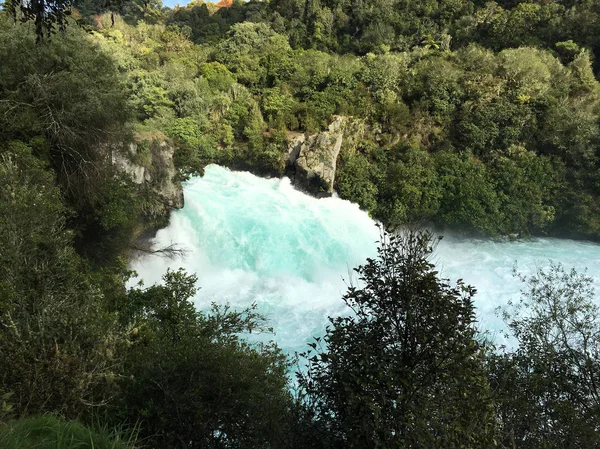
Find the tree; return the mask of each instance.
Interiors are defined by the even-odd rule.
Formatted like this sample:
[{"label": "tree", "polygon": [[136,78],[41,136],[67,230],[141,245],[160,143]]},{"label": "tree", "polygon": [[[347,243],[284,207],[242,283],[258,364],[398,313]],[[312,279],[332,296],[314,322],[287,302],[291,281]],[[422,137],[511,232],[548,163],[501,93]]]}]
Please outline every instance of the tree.
[{"label": "tree", "polygon": [[240,338],[240,334],[263,329],[262,320],[252,308],[241,312],[235,312],[226,307],[215,306],[211,314],[197,312],[189,299],[195,294],[196,276],[189,276],[180,270],[166,272],[163,285],[156,285],[147,289],[136,288],[131,290],[126,300],[117,305],[122,319],[133,327],[134,342],[126,359],[123,381],[124,394],[120,418],[128,418],[132,424],[142,419],[140,436],[153,447],[167,447],[177,449],[214,448],[275,448],[283,446],[288,432],[288,417],[292,402],[287,386],[287,360],[274,345],[251,345]]},{"label": "tree", "polygon": [[335,184],[335,188],[342,198],[347,199],[356,203],[363,209],[370,213],[374,212],[377,206],[377,201],[378,189],[375,182],[376,168],[362,152],[356,151],[354,152],[342,151],[340,155],[336,169]]},{"label": "tree", "polygon": [[497,234],[503,231],[501,226],[504,221],[504,216],[498,196],[487,168],[481,161],[467,154],[443,151],[435,154],[438,180],[443,197],[440,202],[441,206],[434,220],[437,225],[448,226],[457,229],[466,229],[470,232],[491,235]]},{"label": "tree", "polygon": [[56,32],[57,26],[60,31],[66,31],[67,19],[71,12],[71,7],[74,0],[28,0],[24,1],[12,0],[6,0],[6,6],[7,10],[12,17],[16,20],[18,17],[21,22],[33,21],[35,25],[36,42],[39,43]]},{"label": "tree", "polygon": [[0,16],[0,58],[3,62],[0,69],[0,138],[6,141],[16,139],[26,141],[36,136],[43,136],[50,143],[49,154],[50,162],[56,167],[60,177],[70,177],[69,184],[73,186],[75,177],[90,179],[97,173],[100,160],[108,156],[106,151],[100,151],[105,147],[127,138],[123,125],[131,118],[126,100],[125,91],[115,60],[82,30],[72,29],[63,37],[43,46],[36,46],[33,33],[26,27],[12,26],[4,16]]},{"label": "tree", "polygon": [[499,202],[499,209],[503,212],[497,225],[499,231],[504,234],[513,233],[531,234],[546,228],[554,221],[554,206],[555,192],[559,185],[558,177],[560,162],[543,155],[537,156],[523,147],[517,146],[511,146],[504,154],[498,153],[491,165],[490,174]]},{"label": "tree", "polygon": [[527,286],[518,302],[510,304],[502,313],[518,345],[515,350],[499,354],[490,358],[491,384],[494,394],[501,431],[501,448],[587,448],[598,447],[600,439],[597,431],[600,425],[600,333],[599,310],[594,301],[592,278],[573,270],[567,271],[560,265],[552,265],[547,269],[540,269],[532,277],[518,275]]},{"label": "tree", "polygon": [[114,315],[104,311],[104,298],[99,287],[94,282],[84,262],[75,252],[72,242],[72,234],[66,227],[67,212],[53,176],[31,153],[31,149],[17,141],[0,147],[0,300],[0,391],[15,392],[11,400],[18,414],[29,413],[58,412],[68,417],[75,417],[93,405],[104,403],[114,391],[119,349],[126,339],[117,328]]},{"label": "tree", "polygon": [[275,33],[267,24],[259,23],[244,22],[233,25],[227,34],[228,38],[221,42],[217,47],[214,56],[215,60],[225,65],[237,78],[239,82],[248,86],[254,87],[260,84],[272,84],[274,80],[281,78],[292,67],[291,50],[286,37]]},{"label": "tree", "polygon": [[[20,140],[29,144],[39,158],[52,167],[68,203],[76,212],[71,218],[70,226],[78,228],[89,249],[91,241],[95,241],[111,232],[118,234],[127,239],[130,234],[117,226],[108,226],[108,214],[121,215],[120,225],[129,217],[130,226],[136,211],[131,206],[134,189],[116,174],[112,159],[115,153],[122,152],[126,156],[126,143],[132,140],[130,129],[125,123],[131,118],[121,77],[113,58],[80,29],[71,29],[60,39],[56,39],[42,46],[36,45],[33,33],[27,27],[11,26],[4,17],[0,17],[0,58],[3,62],[0,67],[0,141]],[[112,258],[123,246],[113,251],[90,251],[103,257]]]},{"label": "tree", "polygon": [[414,223],[432,216],[438,212],[440,206],[439,201],[442,195],[436,175],[435,162],[429,153],[421,148],[405,148],[398,144],[396,160],[391,158],[387,162],[386,174],[379,189],[379,203],[376,213],[390,226],[399,226],[405,223]]},{"label": "tree", "polygon": [[155,23],[158,19],[162,19],[162,4],[161,0],[148,1],[139,3],[135,0],[5,0],[6,9],[13,20],[25,23],[33,21],[35,29],[36,43],[40,44],[45,40],[50,40],[51,36],[58,31],[65,32],[69,23],[69,19],[72,15],[78,25],[90,24],[89,15],[111,11],[111,18],[114,26],[114,12],[121,10],[121,13],[127,14],[130,20],[137,21],[140,16],[144,20]]},{"label": "tree", "polygon": [[323,341],[325,349],[317,348],[318,340],[310,345],[314,350],[307,354],[308,365],[306,373],[297,373],[303,398],[314,410],[313,421],[323,429],[322,437],[330,447],[359,448],[459,448],[483,448],[489,444],[493,430],[493,420],[486,376],[482,362],[482,344],[478,342],[472,298],[476,290],[458,281],[455,286],[440,278],[429,260],[433,247],[431,235],[425,232],[406,231],[400,234],[384,234],[376,259],[368,259],[366,264],[357,268],[358,286],[351,285],[343,299],[352,311],[350,316],[332,319]]}]

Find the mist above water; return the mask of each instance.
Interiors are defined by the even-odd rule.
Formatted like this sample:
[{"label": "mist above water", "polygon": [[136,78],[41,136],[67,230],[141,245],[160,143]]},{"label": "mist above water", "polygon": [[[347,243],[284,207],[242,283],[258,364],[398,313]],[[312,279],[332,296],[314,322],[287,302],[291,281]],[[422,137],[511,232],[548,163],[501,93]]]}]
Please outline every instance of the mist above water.
[{"label": "mist above water", "polygon": [[[348,312],[341,299],[354,268],[376,254],[376,243],[380,236],[379,230],[367,214],[350,202],[334,198],[316,199],[293,189],[288,179],[263,179],[245,172],[233,172],[214,164],[206,168],[205,177],[192,179],[184,185],[185,209],[173,212],[169,226],[158,233],[154,241],[156,248],[174,243],[188,250],[183,259],[169,260],[154,256],[145,256],[133,262],[132,266],[147,285],[160,281],[167,268],[185,268],[188,272],[197,274],[200,289],[194,300],[198,309],[208,310],[212,302],[231,304],[234,308],[241,309],[255,303],[274,329],[276,335],[264,337],[273,339],[287,352],[302,351],[313,336],[322,335],[329,317]],[[546,238],[514,242],[505,242],[445,237],[438,246],[434,258],[442,276],[454,280],[461,278],[478,289],[475,301],[481,328],[488,330],[500,340],[503,323],[493,312],[509,300],[518,298],[522,284],[511,274],[515,265],[520,272],[533,273],[537,267],[547,266],[551,260],[588,272],[594,278],[596,291],[600,297],[600,245],[584,242]]]}]

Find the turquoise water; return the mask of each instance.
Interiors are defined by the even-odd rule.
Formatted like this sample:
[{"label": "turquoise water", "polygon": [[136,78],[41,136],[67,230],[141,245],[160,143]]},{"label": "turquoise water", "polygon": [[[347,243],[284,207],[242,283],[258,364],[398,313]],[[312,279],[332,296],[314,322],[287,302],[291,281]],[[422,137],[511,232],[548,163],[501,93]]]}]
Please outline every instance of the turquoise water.
[{"label": "turquoise water", "polygon": [[[221,167],[213,165],[206,168],[205,176],[188,181],[184,187],[186,204],[184,209],[173,213],[168,227],[158,232],[154,243],[157,247],[174,243],[188,250],[183,259],[169,260],[154,256],[146,256],[133,262],[132,266],[147,285],[157,282],[168,267],[175,268],[182,267],[198,275],[200,290],[193,300],[199,309],[209,309],[211,302],[228,303],[238,309],[256,303],[260,312],[266,315],[275,332],[273,339],[288,352],[301,351],[312,336],[321,335],[328,321],[327,317],[347,313],[341,298],[354,267],[375,254],[379,231],[374,222],[354,204],[335,198],[315,199],[293,189],[288,179],[263,179],[244,172],[233,172]],[[582,270],[587,267],[600,298],[600,245],[559,239],[535,239],[517,242],[504,242],[458,238],[446,236],[438,246],[434,258],[443,276],[452,279],[462,278],[477,288],[476,304],[480,326],[494,335],[502,343],[503,322],[494,315],[495,308],[518,296],[521,284],[511,275],[516,262],[518,271],[530,273],[554,260]]]}]

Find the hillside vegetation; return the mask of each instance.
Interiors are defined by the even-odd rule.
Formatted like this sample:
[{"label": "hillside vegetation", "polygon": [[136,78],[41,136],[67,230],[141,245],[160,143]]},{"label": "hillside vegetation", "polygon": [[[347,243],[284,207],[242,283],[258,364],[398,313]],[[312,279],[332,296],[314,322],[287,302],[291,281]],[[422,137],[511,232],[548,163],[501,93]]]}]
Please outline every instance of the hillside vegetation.
[{"label": "hillside vegetation", "polygon": [[[253,344],[244,339],[248,332],[270,332],[253,307],[238,312],[221,303],[208,312],[196,311],[190,300],[197,292],[195,275],[168,270],[162,285],[125,287],[135,274],[127,270],[127,258],[139,236],[165,224],[172,206],[155,187],[162,183],[178,184],[213,162],[270,176],[284,175],[290,137],[323,131],[338,114],[351,120],[338,161],[335,186],[341,197],[354,201],[391,230],[419,222],[476,236],[549,235],[600,240],[600,89],[597,73],[600,2],[591,1],[489,2],[455,0],[412,2],[406,0],[225,2],[219,7],[199,2],[171,10],[155,2],[113,2],[77,1],[72,16],[64,15],[66,2],[50,0],[48,13],[36,14],[35,2],[9,3],[0,15],[0,446],[11,448],[296,448],[589,448],[599,445],[600,407],[600,324],[589,277],[554,266],[527,279],[521,303],[505,310],[505,319],[516,344],[513,349],[495,348],[476,327],[472,287],[442,279],[429,260],[434,241],[427,232],[383,233],[378,257],[356,269],[363,287],[351,286],[342,299],[356,315],[337,319],[301,356],[296,382],[291,382],[292,362],[273,344]],[[174,175],[166,165],[166,148],[173,149]],[[131,429],[132,438],[123,438],[114,429]],[[66,29],[54,35],[48,25]]]},{"label": "hillside vegetation", "polygon": [[[548,8],[563,11],[565,5],[520,3],[508,11],[498,7],[433,2],[427,10],[394,4],[396,13],[386,13],[385,5],[369,4],[369,12],[358,7],[346,12],[347,5],[248,3],[220,9],[212,15],[204,4],[168,11],[154,10],[156,17],[146,22],[142,17],[117,18],[114,25],[108,16],[96,17],[93,40],[114,58],[125,82],[132,120],[153,131],[158,130],[178,142],[178,164],[183,174],[199,173],[209,161],[279,177],[285,170],[286,138],[296,132],[315,133],[325,129],[335,114],[353,117],[355,131],[342,148],[335,188],[343,198],[351,199],[389,227],[415,221],[486,236],[543,234],[592,239],[600,238],[600,210],[598,203],[599,86],[593,71],[593,38],[580,36],[582,32],[566,34],[564,27],[583,6],[573,5],[550,31],[542,23]],[[483,11],[491,15],[484,20],[508,22],[493,36],[522,35],[522,40],[491,44],[485,37]],[[331,17],[331,23],[320,32],[329,44],[318,41],[321,18]],[[369,45],[361,45],[361,36],[368,36]]]}]

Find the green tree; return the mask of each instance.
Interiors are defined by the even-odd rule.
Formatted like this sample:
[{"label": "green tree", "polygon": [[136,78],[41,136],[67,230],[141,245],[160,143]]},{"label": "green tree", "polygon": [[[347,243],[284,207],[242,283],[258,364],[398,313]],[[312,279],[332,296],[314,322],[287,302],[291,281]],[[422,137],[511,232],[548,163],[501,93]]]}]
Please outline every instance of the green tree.
[{"label": "green tree", "polygon": [[501,210],[504,216],[504,223],[498,223],[498,230],[504,234],[513,233],[519,233],[530,234],[534,232],[542,232],[550,227],[555,217],[555,195],[560,183],[560,177],[562,170],[562,165],[557,161],[543,155],[538,156],[522,147],[513,146],[504,154],[497,156],[489,167],[490,176],[493,180]]},{"label": "green tree", "polygon": [[290,393],[287,389],[286,359],[274,345],[252,345],[241,339],[240,334],[263,330],[262,320],[252,308],[241,312],[235,312],[226,307],[214,307],[212,313],[207,314],[196,311],[190,299],[195,293],[196,276],[187,276],[182,270],[166,272],[163,284],[144,289],[136,288],[129,292],[128,299],[118,304],[122,319],[133,326],[134,344],[130,347],[123,378],[124,393],[121,418],[126,417],[133,423],[142,420],[140,436],[155,447],[186,448],[283,448],[289,428],[288,416],[292,405]]},{"label": "green tree", "polygon": [[[97,218],[95,211],[112,208],[113,212],[119,201],[113,201],[118,195],[122,198],[131,195],[131,191],[125,192],[121,180],[116,180],[112,159],[113,153],[123,151],[124,144],[132,138],[125,124],[130,117],[121,77],[112,58],[83,31],[75,28],[68,31],[64,37],[41,46],[35,44],[33,32],[25,27],[11,25],[3,15],[0,19],[0,58],[4,62],[0,67],[0,141],[20,140],[31,144],[38,156],[52,167],[68,203],[78,213],[72,217],[71,224],[88,237],[94,237],[98,230],[107,228]],[[121,210],[117,213],[124,217],[131,208],[120,200]],[[24,51],[28,58],[21,57]]]},{"label": "green tree", "polygon": [[399,153],[397,161],[391,155],[388,159],[384,178],[379,186],[379,202],[377,210],[377,216],[381,217],[386,225],[394,227],[407,223],[414,223],[428,219],[437,213],[440,206],[439,200],[442,194],[440,190],[435,168],[435,161],[427,151],[422,148],[404,148],[400,145],[395,151]]},{"label": "green tree", "polygon": [[33,21],[35,27],[36,41],[38,43],[42,42],[44,38],[48,38],[58,30],[65,31],[71,11],[73,0],[29,0],[25,1],[7,0],[5,4],[8,11],[15,21],[18,19],[22,22]]},{"label": "green tree", "polygon": [[353,152],[343,151],[340,156],[336,169],[335,184],[336,190],[342,198],[347,199],[356,203],[363,209],[372,214],[375,212],[377,205],[378,188],[376,183],[377,179],[375,175],[376,167],[362,152],[357,151]]},{"label": "green tree", "polygon": [[321,426],[326,447],[365,448],[395,448],[418,447],[441,448],[483,448],[490,445],[493,432],[493,416],[482,355],[483,346],[478,342],[472,298],[475,290],[459,281],[455,286],[440,278],[429,258],[432,251],[431,237],[428,233],[408,231],[400,234],[384,235],[376,257],[357,269],[358,283],[350,286],[343,299],[353,313],[349,316],[332,319],[323,341],[325,349],[318,348],[319,340],[311,344],[313,351],[308,353],[307,373],[297,373],[305,400],[313,407],[315,422]]},{"label": "green tree", "polygon": [[0,391],[15,392],[11,400],[17,414],[32,413],[59,412],[65,416],[74,417],[93,406],[102,404],[114,394],[119,361],[119,349],[126,340],[116,326],[115,317],[104,310],[105,298],[89,273],[85,263],[74,251],[72,234],[66,227],[67,213],[53,175],[31,154],[31,150],[21,143],[14,142],[0,148],[0,269]]},{"label": "green tree", "polygon": [[240,83],[253,87],[263,84],[269,86],[273,84],[274,80],[281,78],[288,71],[291,64],[291,49],[286,37],[276,33],[266,24],[245,22],[233,25],[228,33],[228,38],[219,44],[215,53],[215,60],[223,64],[236,76]]},{"label": "green tree", "polygon": [[511,334],[518,344],[516,349],[493,356],[490,360],[491,384],[494,394],[501,431],[501,448],[596,448],[600,443],[597,430],[600,425],[600,334],[599,311],[594,298],[592,279],[585,275],[554,264],[548,268],[539,270],[532,276],[519,276],[526,286],[519,301],[508,306],[503,313]]},{"label": "green tree", "polygon": [[467,229],[472,232],[488,235],[498,234],[501,230],[504,219],[495,186],[484,164],[472,156],[447,152],[439,152],[435,156],[437,166],[438,180],[442,194],[441,205],[435,219],[436,224],[457,229]]}]

